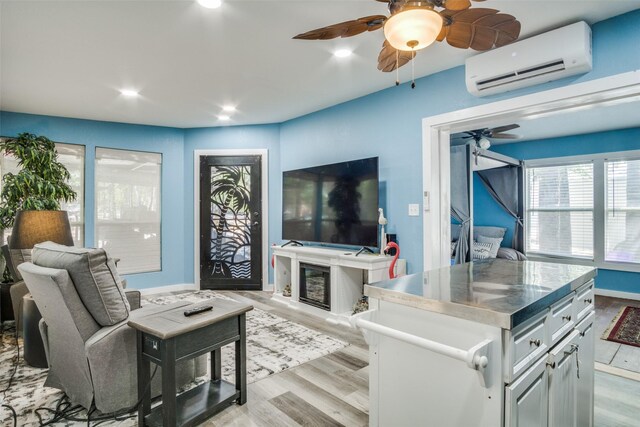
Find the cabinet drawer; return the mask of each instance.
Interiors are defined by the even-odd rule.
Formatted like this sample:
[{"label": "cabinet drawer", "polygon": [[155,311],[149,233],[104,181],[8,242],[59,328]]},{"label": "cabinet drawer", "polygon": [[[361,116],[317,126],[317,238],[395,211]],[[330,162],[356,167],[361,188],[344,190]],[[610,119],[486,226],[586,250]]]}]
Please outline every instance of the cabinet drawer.
[{"label": "cabinet drawer", "polygon": [[574,307],[575,293],[571,293],[571,294],[552,305],[549,312],[547,322],[547,329],[548,331],[547,340],[549,347],[552,347],[575,327],[575,320]]},{"label": "cabinet drawer", "polygon": [[506,382],[509,383],[520,375],[536,361],[543,354],[548,350],[547,339],[547,313],[545,312],[535,317],[519,328],[513,331],[505,342],[508,343],[508,362],[505,378]]},{"label": "cabinet drawer", "polygon": [[576,322],[578,322],[585,318],[590,312],[594,310],[594,305],[595,301],[594,297],[595,293],[594,287],[594,283],[595,282],[591,281],[577,290],[576,297],[574,302],[575,306]]}]

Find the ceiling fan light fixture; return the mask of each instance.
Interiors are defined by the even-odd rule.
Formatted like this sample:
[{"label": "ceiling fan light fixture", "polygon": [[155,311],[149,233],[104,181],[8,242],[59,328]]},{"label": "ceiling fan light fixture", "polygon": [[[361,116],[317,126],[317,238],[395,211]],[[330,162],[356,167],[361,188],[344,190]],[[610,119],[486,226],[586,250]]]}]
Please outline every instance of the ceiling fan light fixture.
[{"label": "ceiling fan light fixture", "polygon": [[414,8],[404,10],[393,15],[384,23],[384,34],[386,39],[393,48],[404,51],[415,51],[426,48],[436,40],[443,26],[443,20],[440,14],[429,8]]},{"label": "ceiling fan light fixture", "polygon": [[489,149],[491,145],[491,141],[488,139],[484,137],[481,137],[477,142],[478,147],[483,150],[487,150]]}]

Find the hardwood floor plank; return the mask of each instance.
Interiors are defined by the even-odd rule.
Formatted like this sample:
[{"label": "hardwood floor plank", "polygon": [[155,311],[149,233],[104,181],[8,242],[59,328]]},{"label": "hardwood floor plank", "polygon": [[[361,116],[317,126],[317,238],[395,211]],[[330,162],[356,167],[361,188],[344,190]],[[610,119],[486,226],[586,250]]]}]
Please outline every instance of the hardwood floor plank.
[{"label": "hardwood floor plank", "polygon": [[269,402],[292,419],[302,426],[309,427],[314,427],[333,426],[339,427],[344,426],[315,407],[291,392],[288,392],[277,397],[270,399]]},{"label": "hardwood floor plank", "polygon": [[368,425],[368,414],[353,406],[337,396],[315,384],[295,374],[292,369],[274,376],[276,380],[295,394],[312,403],[317,408],[329,415],[334,419],[343,424],[349,426],[364,426]]},{"label": "hardwood floor plank", "polygon": [[303,378],[340,397],[350,394],[362,388],[363,381],[355,376],[353,371],[346,371],[343,366],[325,357],[326,358],[317,359],[300,366],[293,370],[295,374]]},{"label": "hardwood floor plank", "polygon": [[341,350],[334,353],[328,355],[328,359],[339,363],[346,368],[353,371],[356,371],[368,365],[368,359],[364,360],[357,357],[351,355],[346,352]]}]

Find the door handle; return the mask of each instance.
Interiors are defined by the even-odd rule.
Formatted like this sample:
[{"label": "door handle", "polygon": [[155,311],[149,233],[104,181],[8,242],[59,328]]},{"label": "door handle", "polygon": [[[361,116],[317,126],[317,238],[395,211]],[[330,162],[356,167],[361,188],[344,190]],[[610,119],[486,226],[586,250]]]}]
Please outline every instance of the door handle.
[{"label": "door handle", "polygon": [[253,226],[258,226],[261,224],[257,221],[256,220],[253,224]]}]

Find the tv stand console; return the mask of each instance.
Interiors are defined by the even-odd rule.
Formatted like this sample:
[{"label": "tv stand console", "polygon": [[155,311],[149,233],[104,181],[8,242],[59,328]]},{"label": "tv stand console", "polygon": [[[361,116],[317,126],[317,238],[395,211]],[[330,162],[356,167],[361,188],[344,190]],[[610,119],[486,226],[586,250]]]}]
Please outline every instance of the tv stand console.
[{"label": "tv stand console", "polygon": [[[332,323],[341,323],[349,326],[348,320],[352,313],[354,304],[362,297],[364,284],[372,283],[388,279],[388,270],[393,257],[374,254],[363,254],[356,257],[356,251],[323,247],[282,245],[272,247],[274,258],[274,300],[286,304],[293,309],[304,311],[323,318]],[[328,310],[311,305],[300,300],[301,264],[306,266],[311,265],[329,269],[330,293],[330,306]],[[283,296],[283,290],[289,284],[291,288],[291,296]],[[400,275],[405,273],[399,270]]]}]

